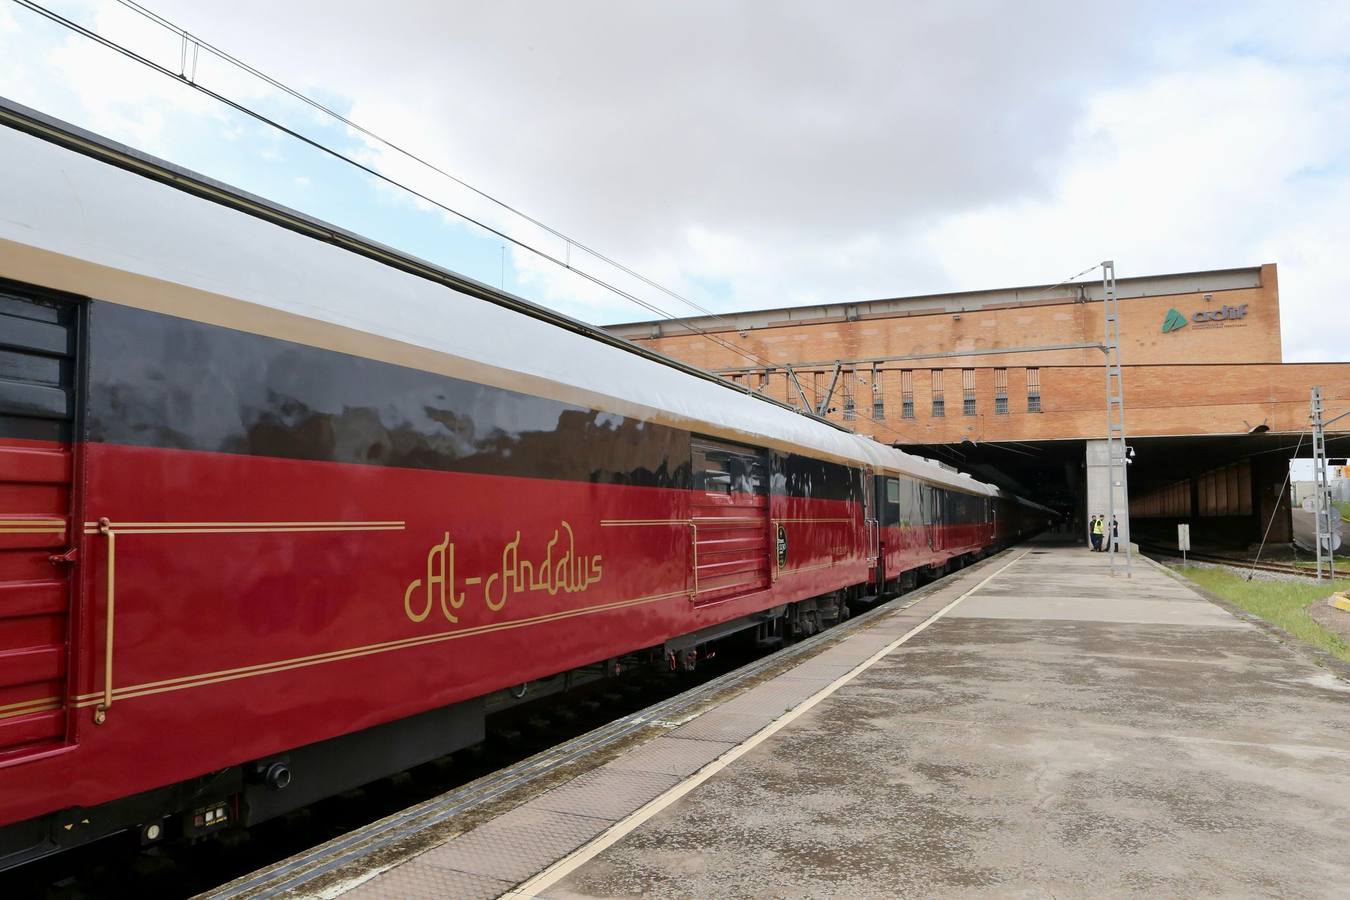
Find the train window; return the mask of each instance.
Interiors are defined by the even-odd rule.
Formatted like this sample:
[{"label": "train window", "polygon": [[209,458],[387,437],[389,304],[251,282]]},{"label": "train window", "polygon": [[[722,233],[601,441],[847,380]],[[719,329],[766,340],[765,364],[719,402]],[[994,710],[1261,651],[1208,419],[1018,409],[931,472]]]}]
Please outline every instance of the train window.
[{"label": "train window", "polygon": [[937,509],[938,493],[931,485],[921,484],[919,492],[919,517],[923,525],[932,525],[936,523],[938,516]]},{"label": "train window", "polygon": [[948,496],[947,510],[948,510],[948,524],[977,524],[986,520],[987,512],[985,499],[980,497],[962,493],[952,492]]},{"label": "train window", "polygon": [[798,455],[774,454],[774,492],[796,497],[836,500],[856,500],[859,483],[857,471],[843,465]]},{"label": "train window", "polygon": [[883,525],[896,525],[901,523],[900,512],[901,485],[899,479],[887,477],[885,481],[884,501],[881,511],[881,520]]},{"label": "train window", "polygon": [[899,520],[901,525],[913,526],[921,522],[923,517],[920,505],[921,491],[920,483],[911,479],[901,479],[899,484],[900,492],[900,503]]},{"label": "train window", "polygon": [[734,493],[753,494],[766,493],[767,483],[766,469],[761,453],[751,449],[729,444],[724,444],[696,439],[692,444],[692,453],[694,489],[714,493],[730,494]]}]

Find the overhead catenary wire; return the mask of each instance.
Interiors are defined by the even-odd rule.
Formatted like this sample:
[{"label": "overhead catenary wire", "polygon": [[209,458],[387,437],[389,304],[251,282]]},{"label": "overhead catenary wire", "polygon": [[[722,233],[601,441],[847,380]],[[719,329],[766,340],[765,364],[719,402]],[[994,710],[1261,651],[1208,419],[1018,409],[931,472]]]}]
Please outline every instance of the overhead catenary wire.
[{"label": "overhead catenary wire", "polygon": [[[224,95],[188,77],[186,70],[178,72],[32,0],[13,0],[17,4],[73,32],[204,95],[256,121],[387,184],[568,271],[589,282],[672,322],[736,355],[753,362],[757,368],[780,369],[783,365],[734,345],[678,317],[663,308],[574,265],[542,249],[409,186],[369,165],[302,133],[245,104]],[[319,103],[194,36],[138,4],[117,0],[120,4],[249,73],[293,97],[438,172],[565,241],[581,249],[708,315],[719,318],[716,314],[574,240],[392,144]],[[884,423],[855,409],[854,416],[871,422],[882,431],[896,431]],[[187,53],[181,52],[179,65],[187,67]],[[758,397],[763,393],[745,387],[744,392]],[[816,407],[820,401],[819,392],[812,387]],[[815,409],[802,411],[814,417]]]},{"label": "overhead catenary wire", "polygon": [[[1251,581],[1268,538],[1275,517],[1279,510],[1280,502],[1284,497],[1291,477],[1291,470],[1287,467],[1285,477],[1279,492],[1276,496],[1276,500],[1251,567],[1245,580]],[[1306,429],[1300,433],[1298,442],[1295,447],[1293,455],[1296,459],[1303,439],[1308,433]]]},{"label": "overhead catenary wire", "polygon": [[[714,320],[734,328],[733,322],[608,255],[552,226],[353,120],[330,107],[194,34],[134,0],[114,0],[121,6],[178,35],[183,42],[179,77],[195,87],[196,48],[202,49],[332,119],[447,179],[566,243],[565,258],[560,260],[519,242],[514,243],[625,298],[648,310],[675,322],[688,331],[702,337],[731,352],[757,364],[756,368],[783,369],[785,365],[733,345],[653,304],[648,303],[576,268],[571,261],[571,250],[575,248]],[[858,412],[855,404],[854,415],[872,423],[881,430],[896,433],[895,429],[871,416]],[[1047,288],[1049,292],[1100,267],[1098,263]],[[187,46],[193,45],[192,79],[186,76]],[[820,406],[820,392],[813,383],[810,389],[814,410]],[[488,226],[460,213],[452,211],[466,220],[499,234]],[[16,0],[29,6],[28,0]],[[412,189],[399,185],[412,194]]]},{"label": "overhead catenary wire", "polygon": [[550,225],[419,155],[354,121],[326,105],[193,34],[134,0],[114,0],[120,5],[152,21],[179,36],[186,46],[190,43],[249,74],[404,157],[446,178],[487,201],[567,243],[567,257],[559,263],[565,268],[572,269],[570,251],[573,247],[710,317],[724,321],[723,317],[612,257]]},{"label": "overhead catenary wire", "polygon": [[664,309],[636,295],[572,265],[543,249],[531,244],[407,185],[358,160],[301,133],[255,109],[208,88],[139,53],[31,0],[13,0],[19,5],[45,18],[184,85],[266,126],[274,129],[437,208],[517,246],[657,315],[664,317],[732,352],[761,366],[774,367],[775,363],[726,342],[680,319]]},{"label": "overhead catenary wire", "polygon": [[[731,321],[612,257],[546,223],[383,136],[183,28],[134,0],[115,0],[120,6],[175,34],[181,41],[178,72],[32,0],[14,0],[16,4],[188,87],[264,125],[274,129],[445,212],[475,226],[656,315],[662,317],[765,370],[782,370],[787,366],[730,343],[659,306],[572,264],[573,248],[721,323]],[[565,243],[562,258],[432,197],[253,108],[197,82],[198,51],[203,50],[354,131],[441,176]],[[851,417],[871,422],[881,432],[897,433],[895,428],[855,408]],[[814,416],[821,403],[820,391],[812,384],[813,409],[802,411]],[[1050,287],[1048,292],[1099,267],[1099,263]],[[763,395],[747,386],[743,389],[748,394]]]},{"label": "overhead catenary wire", "polygon": [[[31,0],[13,0],[17,4],[61,26],[158,73],[176,81],[264,125],[270,127],[387,184],[533,254],[659,316],[673,321],[688,331],[766,369],[783,368],[780,364],[727,342],[656,305],[558,257],[405,184],[367,164],[353,158],[195,80],[195,50],[192,77],[187,76],[187,51],[181,52],[179,73],[136,51]],[[250,73],[298,100],[427,167],[567,242],[568,254],[573,246],[714,318],[721,317],[626,266],[501,201],[377,135],[322,104],[193,35],[135,2],[116,0],[120,4],[246,72]],[[871,416],[860,415],[881,429],[895,431]],[[820,397],[813,385],[812,392],[818,406]],[[762,395],[759,391],[744,389],[747,394]],[[814,409],[803,412],[815,415]]]},{"label": "overhead catenary wire", "polygon": [[1068,276],[1055,284],[1043,289],[1039,295],[1022,302],[1035,302],[1042,299],[1050,299],[1050,295],[1059,288],[1074,281],[1079,278],[1096,270],[1102,267],[1102,263],[1097,263],[1073,275]]},{"label": "overhead catenary wire", "polygon": [[[735,328],[734,322],[656,281],[618,260],[542,221],[518,207],[482,189],[425,158],[354,121],[328,106],[203,39],[134,0],[114,0],[120,5],[177,34],[183,41],[182,66],[186,66],[186,48],[189,43],[194,46],[192,72],[196,71],[196,48],[204,49],[224,62],[231,64],[302,103],[332,118],[347,127],[387,147],[407,159],[417,163],[565,242],[566,257],[558,263],[567,269],[573,270],[570,253],[573,248],[578,249],[703,314]],[[1100,268],[1101,263],[1096,263],[1075,274],[1070,275],[1042,291],[1042,295],[1048,295],[1056,289]],[[180,77],[192,83],[193,79],[180,72]],[[670,319],[678,319],[666,311],[661,312]]]}]

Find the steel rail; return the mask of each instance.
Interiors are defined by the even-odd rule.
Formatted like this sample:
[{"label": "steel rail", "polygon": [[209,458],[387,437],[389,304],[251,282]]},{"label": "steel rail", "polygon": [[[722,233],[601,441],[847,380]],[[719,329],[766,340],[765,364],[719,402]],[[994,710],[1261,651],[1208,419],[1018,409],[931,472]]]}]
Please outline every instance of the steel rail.
[{"label": "steel rail", "polygon": [[[1228,566],[1245,571],[1253,570],[1279,574],[1287,574],[1316,579],[1316,573],[1293,565],[1269,562],[1256,563],[1236,557],[1229,557],[1216,554],[1195,553],[1188,551],[1186,555],[1187,560]],[[1153,556],[1163,556],[1180,559],[1180,552],[1168,547],[1136,541],[1142,550]]]}]

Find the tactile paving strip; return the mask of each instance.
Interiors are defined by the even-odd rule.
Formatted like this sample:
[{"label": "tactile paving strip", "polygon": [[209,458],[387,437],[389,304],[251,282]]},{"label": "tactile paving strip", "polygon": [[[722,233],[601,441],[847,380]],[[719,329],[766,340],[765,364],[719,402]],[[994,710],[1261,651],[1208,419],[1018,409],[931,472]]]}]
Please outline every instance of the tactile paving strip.
[{"label": "tactile paving strip", "polygon": [[758,714],[741,714],[729,713],[719,708],[705,713],[676,729],[673,733],[677,737],[740,743],[763,728],[769,721],[770,717]]},{"label": "tactile paving strip", "polygon": [[793,679],[782,676],[772,682],[763,684],[725,704],[722,708],[727,714],[757,716],[763,719],[762,727],[789,709],[796,706],[828,685],[833,679],[827,678]]},{"label": "tactile paving strip", "polygon": [[518,882],[582,845],[612,824],[611,820],[565,813],[527,805],[511,811],[463,835],[417,857],[414,862],[419,865],[489,876]]},{"label": "tactile paving strip", "polygon": [[351,900],[465,900],[494,900],[512,887],[514,883],[485,876],[424,866],[414,860],[382,874],[343,895]]},{"label": "tactile paving strip", "polygon": [[643,745],[607,764],[608,769],[652,772],[685,778],[723,754],[735,744],[730,742],[714,741],[672,736],[658,738]]},{"label": "tactile paving strip", "polygon": [[617,821],[674,786],[679,781],[676,776],[658,773],[620,770],[605,766],[585,774],[530,801],[529,807],[553,810],[578,815],[591,816]]}]

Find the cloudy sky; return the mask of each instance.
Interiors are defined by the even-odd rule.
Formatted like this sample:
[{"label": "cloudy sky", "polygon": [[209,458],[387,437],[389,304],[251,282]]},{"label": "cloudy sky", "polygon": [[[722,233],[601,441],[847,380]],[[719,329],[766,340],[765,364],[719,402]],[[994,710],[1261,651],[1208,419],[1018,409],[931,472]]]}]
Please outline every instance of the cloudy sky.
[{"label": "cloudy sky", "polygon": [[[1344,295],[1350,243],[1350,3],[821,2],[314,2],[148,0],[152,10],[414,153],[710,309],[727,310],[1053,282],[1108,257],[1122,276],[1278,262],[1286,360],[1350,360],[1350,302]],[[652,313],[416,198],[11,4],[0,5],[0,93],[597,323],[654,318]],[[355,131],[339,125],[202,51],[184,69],[205,85],[452,207],[681,316],[693,310]],[[178,71],[184,59],[178,38],[112,1],[44,4]]]}]

